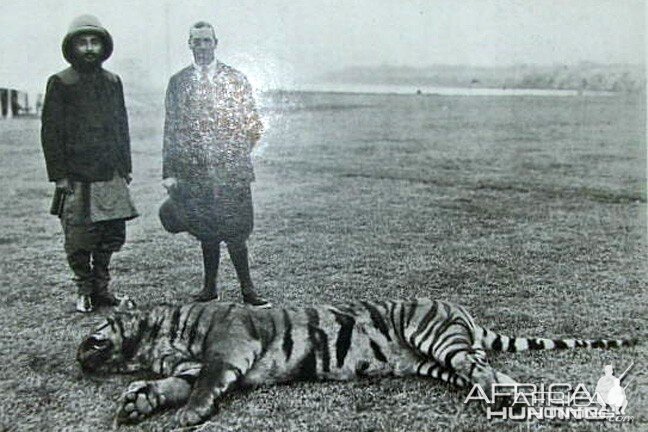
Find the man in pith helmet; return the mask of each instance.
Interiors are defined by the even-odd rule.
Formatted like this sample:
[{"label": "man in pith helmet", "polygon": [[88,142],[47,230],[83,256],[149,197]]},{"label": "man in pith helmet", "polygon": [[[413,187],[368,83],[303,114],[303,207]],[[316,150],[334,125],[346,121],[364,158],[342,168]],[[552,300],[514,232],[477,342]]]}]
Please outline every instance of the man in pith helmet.
[{"label": "man in pith helmet", "polygon": [[109,266],[112,254],[120,249],[125,241],[125,221],[138,216],[127,189],[131,179],[132,166],[128,123],[121,80],[118,76],[102,68],[102,64],[113,52],[113,39],[95,16],[83,15],[73,20],[62,44],[63,57],[71,66],[51,76],[48,80],[42,115],[41,139],[49,180],[56,184],[54,213],[60,217],[65,238],[64,245],[68,263],[73,272],[78,294],[75,310],[83,313],[92,312],[96,307],[117,305],[119,301],[109,290]]}]

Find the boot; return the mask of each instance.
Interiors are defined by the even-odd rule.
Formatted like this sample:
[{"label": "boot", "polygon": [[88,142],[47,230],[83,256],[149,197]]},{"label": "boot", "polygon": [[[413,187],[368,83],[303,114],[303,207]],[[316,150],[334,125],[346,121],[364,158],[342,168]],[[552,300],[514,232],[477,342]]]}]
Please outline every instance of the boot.
[{"label": "boot", "polygon": [[201,242],[204,272],[204,281],[202,291],[192,296],[195,301],[202,302],[206,302],[214,300],[220,300],[220,296],[217,290],[216,283],[220,257],[220,243],[216,242]]},{"label": "boot", "polygon": [[85,295],[79,294],[77,298],[76,307],[76,311],[82,313],[89,313],[93,311],[94,309],[91,298],[89,295]]},{"label": "boot", "polygon": [[269,308],[272,306],[270,302],[258,295],[254,288],[249,271],[248,254],[246,243],[228,244],[228,251],[231,258],[240,283],[244,303],[257,308]]},{"label": "boot", "polygon": [[79,250],[67,254],[68,263],[74,274],[73,280],[77,286],[78,295],[76,305],[76,311],[83,313],[88,313],[94,311],[94,306],[92,303],[91,295],[93,291],[93,285],[94,277],[91,270],[90,263],[90,252]]},{"label": "boot", "polygon": [[251,306],[262,309],[271,308],[272,304],[267,300],[257,294],[253,287],[245,287],[247,288],[242,288],[242,292],[243,298],[244,303]]},{"label": "boot", "polygon": [[98,307],[101,306],[115,306],[119,305],[120,301],[116,296],[109,292],[108,287],[110,279],[109,268],[111,257],[113,252],[109,251],[94,251],[92,254],[92,270],[94,278],[94,289],[92,295],[91,294],[93,304]]}]

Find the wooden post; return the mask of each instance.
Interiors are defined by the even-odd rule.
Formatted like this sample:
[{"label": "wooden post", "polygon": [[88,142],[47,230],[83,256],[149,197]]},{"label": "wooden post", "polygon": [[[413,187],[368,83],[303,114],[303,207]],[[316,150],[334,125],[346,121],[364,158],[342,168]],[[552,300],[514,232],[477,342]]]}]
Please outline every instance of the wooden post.
[{"label": "wooden post", "polygon": [[7,117],[8,111],[8,94],[9,90],[5,88],[0,88],[0,119],[1,117],[3,119]]}]

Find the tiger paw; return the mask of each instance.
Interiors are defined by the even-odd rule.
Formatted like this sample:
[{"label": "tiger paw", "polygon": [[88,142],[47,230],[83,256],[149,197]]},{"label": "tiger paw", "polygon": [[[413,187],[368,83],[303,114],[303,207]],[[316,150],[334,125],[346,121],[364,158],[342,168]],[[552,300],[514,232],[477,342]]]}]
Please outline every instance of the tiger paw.
[{"label": "tiger paw", "polygon": [[203,418],[195,410],[187,408],[180,408],[174,417],[174,424],[180,427],[185,427],[197,425],[203,421]]},{"label": "tiger paw", "polygon": [[116,422],[120,424],[137,423],[154,413],[157,409],[163,405],[165,401],[165,397],[157,391],[154,385],[146,381],[137,381],[130,384],[128,388],[121,396],[121,405],[116,415]]}]

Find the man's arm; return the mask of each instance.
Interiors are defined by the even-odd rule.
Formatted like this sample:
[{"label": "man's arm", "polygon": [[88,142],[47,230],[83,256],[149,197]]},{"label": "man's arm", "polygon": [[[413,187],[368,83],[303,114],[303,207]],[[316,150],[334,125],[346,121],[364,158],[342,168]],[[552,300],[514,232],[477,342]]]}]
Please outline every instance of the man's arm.
[{"label": "man's arm", "polygon": [[59,78],[53,76],[48,80],[42,115],[41,142],[45,158],[47,171],[49,180],[57,183],[57,187],[63,187],[63,183],[67,183],[68,172],[67,168],[65,138],[65,124],[63,90],[63,85]]},{"label": "man's arm", "polygon": [[118,98],[117,117],[119,138],[121,143],[121,159],[124,164],[124,168],[127,181],[130,183],[132,170],[132,162],[130,142],[129,128],[127,112],[126,110],[124,97],[123,86],[121,79],[117,78],[118,88]]},{"label": "man's arm", "polygon": [[260,139],[264,128],[257,110],[252,88],[247,79],[243,76],[242,87],[242,107],[245,118],[245,131],[247,136],[250,141],[250,149],[253,149]]},{"label": "man's arm", "polygon": [[178,120],[178,111],[175,80],[172,78],[169,82],[166,93],[165,102],[165,117],[163,143],[163,170],[162,175],[163,179],[171,178],[175,178],[178,173],[177,164],[178,166],[177,156],[178,150],[177,146]]}]

